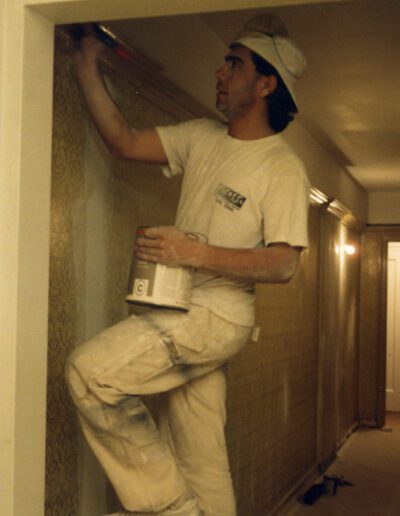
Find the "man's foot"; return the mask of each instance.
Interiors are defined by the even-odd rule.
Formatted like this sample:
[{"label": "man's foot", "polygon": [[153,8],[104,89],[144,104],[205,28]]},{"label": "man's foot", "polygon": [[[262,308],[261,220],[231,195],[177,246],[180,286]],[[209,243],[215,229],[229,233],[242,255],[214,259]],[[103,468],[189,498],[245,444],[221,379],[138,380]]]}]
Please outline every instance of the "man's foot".
[{"label": "man's foot", "polygon": [[203,512],[199,508],[196,499],[189,495],[185,494],[172,504],[166,509],[158,513],[156,513],[160,516],[202,516]]},{"label": "man's foot", "polygon": [[166,509],[162,511],[157,513],[153,512],[149,513],[150,512],[135,512],[123,510],[110,514],[104,515],[105,516],[204,516],[204,512],[199,509],[197,503],[195,499],[191,497],[189,498],[184,495]]},{"label": "man's foot", "polygon": [[139,512],[135,512],[123,510],[120,510],[120,511],[113,513],[103,515],[106,516],[154,516],[159,513],[150,512],[152,513],[145,512],[147,513]]}]

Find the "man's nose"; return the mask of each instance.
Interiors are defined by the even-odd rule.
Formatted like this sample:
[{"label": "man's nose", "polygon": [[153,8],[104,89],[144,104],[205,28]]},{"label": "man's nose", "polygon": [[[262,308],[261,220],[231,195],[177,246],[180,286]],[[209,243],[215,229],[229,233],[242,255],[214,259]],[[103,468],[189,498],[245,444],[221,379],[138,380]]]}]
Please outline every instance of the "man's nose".
[{"label": "man's nose", "polygon": [[215,73],[215,76],[218,81],[224,80],[223,79],[225,74],[224,72],[225,66],[224,64],[218,68]]}]

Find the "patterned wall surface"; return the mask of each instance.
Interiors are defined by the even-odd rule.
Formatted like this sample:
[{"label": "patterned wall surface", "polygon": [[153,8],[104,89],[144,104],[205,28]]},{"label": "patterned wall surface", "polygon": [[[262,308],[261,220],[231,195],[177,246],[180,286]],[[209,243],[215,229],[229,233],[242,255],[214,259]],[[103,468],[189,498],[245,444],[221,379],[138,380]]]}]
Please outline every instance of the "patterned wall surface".
[{"label": "patterned wall surface", "polygon": [[71,71],[70,61],[63,54],[58,54],[55,61],[54,80],[53,141],[53,158],[52,175],[49,310],[48,382],[47,395],[47,443],[46,466],[46,514],[50,516],[72,516],[77,513],[78,495],[78,446],[77,433],[72,408],[63,378],[63,371],[66,358],[78,341],[81,330],[81,320],[84,316],[81,310],[84,275],[83,246],[85,235],[85,214],[83,201],[84,181],[84,142],[87,121],[84,112],[80,95]]},{"label": "patterned wall surface", "polygon": [[[95,141],[97,156],[95,162],[108,169],[106,193],[96,191],[88,169],[93,165],[88,153],[88,137],[93,131],[88,129],[89,119],[75,79],[70,57],[61,51],[56,51],[54,82],[53,149],[51,218],[49,317],[47,441],[46,470],[46,516],[76,516],[78,509],[79,485],[79,441],[75,413],[68,395],[63,377],[64,363],[74,347],[84,340],[87,333],[87,320],[92,317],[91,311],[99,302],[88,286],[88,272],[97,268],[102,275],[107,295],[100,318],[104,327],[122,319],[130,310],[124,300],[133,247],[136,225],[173,224],[180,184],[178,179],[168,180],[163,177],[159,168],[110,160],[99,142]],[[127,117],[137,127],[171,123],[175,120],[146,101],[123,79],[113,75],[109,80],[117,101]],[[101,220],[89,222],[88,205],[95,194],[104,196],[102,200],[108,215],[105,229]],[[104,272],[99,268],[95,254],[87,248],[94,235],[104,235],[106,264]]]},{"label": "patterned wall surface", "polygon": [[[322,461],[334,453],[338,444],[358,417],[358,337],[359,315],[360,265],[361,238],[359,233],[345,226],[335,217],[325,211],[321,219],[321,273],[320,340],[320,403],[319,426],[319,457]],[[344,248],[345,244],[355,245],[356,254],[347,256]]]},{"label": "patterned wall surface", "polygon": [[[180,191],[180,178],[166,179],[160,171],[160,167],[131,163],[127,161],[114,161],[113,168],[112,196],[113,204],[109,221],[109,237],[107,267],[107,292],[109,296],[107,310],[107,326],[120,320],[126,313],[127,305],[123,302],[126,291],[135,235],[136,226],[147,225],[164,225],[173,224]],[[128,120],[137,128],[168,124],[176,121],[135,93],[127,82],[114,78],[113,85],[113,95]]]},{"label": "patterned wall surface", "polygon": [[233,362],[230,369],[228,404],[228,426],[227,431],[239,516],[267,515],[283,496],[316,461],[316,439],[318,352],[318,270],[319,244],[319,211],[312,208],[309,221],[310,245],[302,254],[300,267],[290,283],[279,285],[257,285],[257,322],[260,327],[260,337],[257,343],[249,342],[247,346]]}]

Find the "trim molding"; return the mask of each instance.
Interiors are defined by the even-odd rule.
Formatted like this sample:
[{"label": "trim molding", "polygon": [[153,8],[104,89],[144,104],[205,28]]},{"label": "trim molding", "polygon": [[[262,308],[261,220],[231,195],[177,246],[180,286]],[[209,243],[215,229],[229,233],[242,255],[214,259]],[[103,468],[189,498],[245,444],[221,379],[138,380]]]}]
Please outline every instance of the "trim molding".
[{"label": "trim molding", "polygon": [[324,206],[328,204],[329,203],[329,199],[328,198],[324,193],[317,189],[313,187],[312,186],[310,193],[310,204],[314,206]]},{"label": "trim molding", "polygon": [[354,422],[336,445],[335,449],[330,456],[328,456],[324,462],[319,464],[313,464],[295,484],[284,495],[282,499],[271,511],[271,516],[289,516],[295,506],[298,506],[299,500],[299,496],[305,492],[322,477],[327,470],[334,461],[337,460],[337,453],[347,442],[350,437],[359,429],[360,425],[358,422]]},{"label": "trim molding", "polygon": [[305,492],[316,480],[320,476],[317,463],[309,468],[288,491],[284,494],[282,499],[271,509],[270,516],[282,516],[289,515],[292,509],[297,506],[299,496]]},{"label": "trim molding", "polygon": [[365,224],[359,221],[355,216],[345,205],[335,198],[329,198],[321,191],[315,188],[311,188],[310,195],[310,203],[314,206],[319,206],[340,220],[343,224],[360,233],[362,233],[365,227]]},{"label": "trim molding", "polygon": [[400,225],[394,226],[373,226],[367,227],[366,234],[376,234],[378,237],[379,247],[377,248],[375,258],[378,262],[379,271],[380,291],[379,310],[377,316],[378,333],[377,348],[377,360],[376,379],[377,395],[375,411],[376,413],[376,425],[379,429],[385,425],[386,401],[386,364],[387,342],[386,328],[387,320],[387,267],[388,245],[390,241],[400,242]]},{"label": "trim molding", "polygon": [[365,224],[359,221],[351,211],[342,203],[336,199],[330,199],[327,208],[328,213],[329,213],[340,219],[343,224],[348,227],[360,233],[364,232]]},{"label": "trim molding", "polygon": [[366,231],[371,232],[384,233],[388,233],[389,237],[392,232],[395,237],[399,236],[398,235],[400,230],[400,224],[389,224],[391,225],[385,224],[382,225],[378,224],[368,224],[366,228]]},{"label": "trim molding", "polygon": [[[210,110],[165,76],[165,70],[162,64],[135,48],[129,46],[120,39],[105,25],[100,25],[107,33],[111,34],[118,44],[124,51],[127,57],[121,58],[106,46],[104,56],[100,62],[104,69],[117,75],[128,81],[133,87],[136,93],[166,112],[178,120],[183,120],[196,117],[206,117],[223,121],[216,113]],[[71,33],[71,26],[65,25],[56,26],[55,35],[56,49],[68,54],[72,54],[75,45]]]}]

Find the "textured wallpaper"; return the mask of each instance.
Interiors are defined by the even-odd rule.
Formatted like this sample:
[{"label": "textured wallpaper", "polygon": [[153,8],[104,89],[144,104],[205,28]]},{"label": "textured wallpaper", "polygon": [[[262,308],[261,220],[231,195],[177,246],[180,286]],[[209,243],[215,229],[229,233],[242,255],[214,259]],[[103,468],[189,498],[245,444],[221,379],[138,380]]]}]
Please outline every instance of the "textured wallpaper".
[{"label": "textured wallpaper", "polygon": [[[115,160],[112,166],[113,171],[112,192],[112,204],[109,216],[107,256],[107,287],[108,299],[106,324],[110,325],[118,321],[125,315],[128,305],[124,301],[133,251],[133,247],[136,227],[140,225],[158,225],[173,224],[180,191],[180,178],[165,179],[160,167],[140,164],[135,164],[122,160]],[[175,121],[171,116],[163,112],[137,94],[127,82],[120,79],[109,77],[114,98],[131,124],[137,128],[168,124]]]},{"label": "textured wallpaper", "polygon": [[309,228],[310,246],[302,253],[301,264],[291,282],[287,284],[267,285],[257,285],[256,318],[261,331],[258,342],[250,342],[232,363],[229,372],[228,407],[229,420],[227,435],[239,516],[254,516],[269,514],[271,510],[316,461],[318,342],[318,308],[319,210],[311,209]]},{"label": "textured wallpaper", "polygon": [[[80,471],[79,440],[75,413],[68,396],[63,376],[64,364],[71,351],[88,337],[94,329],[108,326],[126,316],[131,309],[124,301],[127,285],[136,225],[173,224],[180,184],[179,179],[169,181],[162,176],[159,168],[112,160],[94,133],[76,82],[69,56],[58,50],[55,57],[54,84],[53,144],[50,264],[47,439],[46,470],[46,516],[75,516],[78,510]],[[108,80],[118,103],[128,118],[136,127],[170,123],[175,120],[145,100],[123,79],[115,76]],[[99,300],[92,282],[103,283],[105,295]],[[93,179],[97,172],[107,183],[102,190],[100,180]]]},{"label": "textured wallpaper", "polygon": [[84,180],[83,154],[87,120],[86,121],[82,104],[75,80],[72,76],[70,62],[64,55],[58,54],[55,61],[54,80],[53,151],[51,205],[49,315],[48,379],[47,402],[46,502],[46,514],[50,516],[65,516],[77,514],[78,473],[78,444],[75,420],[63,377],[64,365],[67,357],[78,341],[82,324],[80,320],[84,315],[80,309],[84,278],[83,245],[85,234],[85,214],[83,202]]}]

